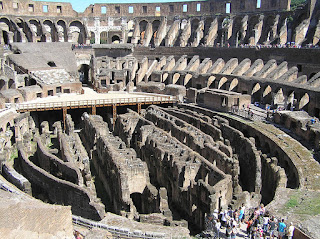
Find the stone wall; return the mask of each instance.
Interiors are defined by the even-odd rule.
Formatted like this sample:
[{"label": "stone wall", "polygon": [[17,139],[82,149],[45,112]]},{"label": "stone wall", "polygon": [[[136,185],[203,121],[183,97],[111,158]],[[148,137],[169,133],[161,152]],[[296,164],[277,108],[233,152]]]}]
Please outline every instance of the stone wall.
[{"label": "stone wall", "polygon": [[118,137],[113,136],[111,132],[109,132],[107,123],[103,121],[101,116],[90,116],[85,113],[82,117],[84,126],[84,131],[83,135],[86,139],[87,149],[92,156],[93,163],[98,176],[103,184],[105,190],[111,207],[111,204],[115,213],[126,215],[131,218],[139,218],[139,213],[148,213],[159,212],[159,201],[158,190],[150,183],[149,174],[146,164],[139,159],[133,149],[127,148],[124,142]]},{"label": "stone wall", "polygon": [[[186,146],[174,137],[162,130],[160,121],[153,123],[146,118],[139,117],[136,113],[132,112],[119,116],[117,119],[115,131],[120,137],[132,139],[128,142],[134,148],[141,159],[147,163],[151,177],[151,182],[166,188],[168,192],[169,207],[174,207],[193,225],[198,228],[204,228],[204,214],[209,213],[220,207],[225,207],[231,202],[232,194],[232,187],[231,176],[225,174],[213,164],[203,157]],[[173,130],[172,126],[171,135]]]},{"label": "stone wall", "polygon": [[32,195],[31,183],[24,177],[12,168],[4,163],[2,166],[2,174],[6,179],[17,187],[24,192],[30,195]]},{"label": "stone wall", "polygon": [[78,185],[82,185],[83,184],[83,180],[80,172],[78,168],[77,168],[70,162],[64,162],[60,159],[54,155],[50,153],[44,144],[42,143],[40,138],[35,136],[35,140],[37,143],[37,153],[36,151],[37,159],[38,163],[39,161],[39,166],[44,170],[53,175],[63,180],[65,180]]},{"label": "stone wall", "polygon": [[88,218],[95,220],[101,220],[104,216],[104,206],[100,203],[94,200],[94,198],[88,193],[86,189],[72,183],[59,179],[40,168],[31,162],[28,158],[28,156],[25,151],[24,146],[20,143],[18,143],[18,148],[19,156],[17,162],[21,170],[23,175],[31,182],[33,187],[37,187],[37,190],[41,189],[44,193],[46,193],[50,202],[59,204],[64,205],[71,205],[72,213],[83,217]]}]

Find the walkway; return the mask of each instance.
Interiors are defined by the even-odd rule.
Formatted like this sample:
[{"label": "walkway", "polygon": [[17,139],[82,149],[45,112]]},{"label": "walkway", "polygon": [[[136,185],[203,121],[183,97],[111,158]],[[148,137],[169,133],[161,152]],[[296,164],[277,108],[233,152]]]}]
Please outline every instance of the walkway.
[{"label": "walkway", "polygon": [[153,104],[173,103],[177,102],[177,97],[173,96],[155,94],[141,93],[113,92],[102,94],[103,93],[98,93],[87,87],[84,87],[84,94],[61,94],[56,96],[41,98],[35,100],[22,103],[15,105],[18,112],[36,111],[57,110],[65,108],[67,109],[78,108],[86,108],[123,105]]}]

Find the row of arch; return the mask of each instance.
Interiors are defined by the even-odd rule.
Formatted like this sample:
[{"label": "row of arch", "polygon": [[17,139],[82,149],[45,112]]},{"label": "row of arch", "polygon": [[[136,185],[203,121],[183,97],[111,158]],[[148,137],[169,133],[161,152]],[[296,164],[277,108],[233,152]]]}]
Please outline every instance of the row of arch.
[{"label": "row of arch", "polygon": [[14,20],[4,16],[0,18],[0,26],[2,37],[0,39],[2,44],[9,44],[13,42],[76,42],[80,44],[86,43],[87,35],[87,31],[85,25],[79,20],[72,20],[69,24],[63,20],[53,21],[48,19],[41,21],[37,19],[33,19],[25,20],[19,17]]}]

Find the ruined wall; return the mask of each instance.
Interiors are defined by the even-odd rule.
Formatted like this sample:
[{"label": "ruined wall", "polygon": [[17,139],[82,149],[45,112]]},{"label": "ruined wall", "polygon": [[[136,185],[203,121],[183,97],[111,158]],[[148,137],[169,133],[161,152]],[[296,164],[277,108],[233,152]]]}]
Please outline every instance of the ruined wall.
[{"label": "ruined wall", "polygon": [[63,162],[63,161],[54,155],[50,153],[49,152],[45,145],[42,143],[40,138],[36,137],[35,138],[35,139],[37,143],[37,158],[40,167],[49,173],[59,178],[70,182],[78,185],[82,185],[83,184],[83,180],[80,171],[72,164],[67,162]]},{"label": "ruined wall", "polygon": [[[130,145],[135,148],[140,158],[147,163],[151,177],[150,179],[152,183],[165,187],[168,192],[169,207],[175,207],[189,222],[200,228],[204,228],[204,214],[211,212],[215,209],[229,204],[232,196],[232,189],[231,177],[225,174],[203,157],[192,151],[177,140],[177,139],[156,126],[160,126],[161,123],[155,121],[155,126],[146,118],[139,117],[137,114],[132,112],[118,117],[117,120],[115,132],[123,137],[131,138]],[[192,209],[191,205],[195,205],[195,210]]]},{"label": "ruined wall", "polygon": [[36,187],[40,188],[47,194],[49,199],[51,202],[63,205],[71,205],[72,213],[83,217],[88,218],[95,220],[101,220],[104,216],[104,207],[101,203],[93,201],[94,199],[85,189],[81,187],[66,181],[59,179],[48,173],[44,170],[35,165],[29,160],[27,155],[22,144],[18,142],[18,147],[19,155],[17,163],[18,163],[23,175]]},{"label": "ruined wall", "polygon": [[3,164],[2,167],[2,174],[6,179],[17,187],[24,192],[30,195],[32,195],[31,183],[24,177],[12,168],[11,167],[6,165],[7,164]]},{"label": "ruined wall", "polygon": [[[113,136],[111,132],[109,132],[107,123],[102,120],[102,117],[98,116],[90,116],[84,113],[83,117],[84,129],[84,135],[88,140],[87,149],[91,152],[94,165],[99,177],[102,182],[113,210],[117,213],[127,214],[130,218],[138,218],[138,213],[146,213],[159,212],[159,207],[158,190],[150,183],[148,170],[145,163],[140,160],[133,149],[127,148],[124,142],[118,137]],[[147,198],[149,200],[142,200]]]}]

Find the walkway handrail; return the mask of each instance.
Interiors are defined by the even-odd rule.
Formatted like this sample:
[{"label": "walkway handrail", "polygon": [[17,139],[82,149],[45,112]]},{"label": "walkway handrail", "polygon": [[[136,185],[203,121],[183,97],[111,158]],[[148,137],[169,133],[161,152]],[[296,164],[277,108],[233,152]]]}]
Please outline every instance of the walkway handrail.
[{"label": "walkway handrail", "polygon": [[169,238],[167,237],[169,236],[164,233],[152,232],[143,232],[139,230],[137,230],[131,231],[131,230],[127,228],[123,228],[112,226],[107,225],[103,223],[98,222],[87,219],[74,215],[72,215],[72,218],[73,224],[79,225],[88,228],[97,228],[104,229],[108,231],[114,236],[120,237],[123,238],[141,238],[145,239],[164,238]]},{"label": "walkway handrail", "polygon": [[21,111],[25,110],[38,109],[56,108],[81,107],[88,107],[100,105],[124,104],[136,104],[150,102],[176,102],[178,101],[178,97],[174,96],[145,96],[147,97],[125,98],[100,99],[94,100],[82,100],[54,102],[36,103],[22,103],[16,104],[16,110]]}]

